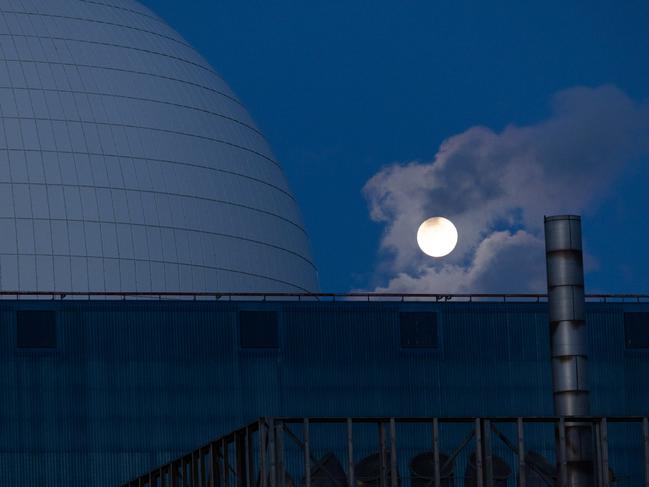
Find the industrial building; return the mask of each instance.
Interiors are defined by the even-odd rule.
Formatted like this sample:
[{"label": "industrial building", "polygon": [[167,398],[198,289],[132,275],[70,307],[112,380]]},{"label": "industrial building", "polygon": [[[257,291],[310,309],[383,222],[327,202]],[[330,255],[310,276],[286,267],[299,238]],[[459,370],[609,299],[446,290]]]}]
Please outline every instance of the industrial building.
[{"label": "industrial building", "polygon": [[649,485],[649,296],[584,296],[578,218],[565,216],[546,221],[568,225],[548,233],[548,295],[320,295],[317,273],[295,199],[267,142],[235,95],[209,64],[155,14],[134,0],[0,0],[0,484],[22,486],[136,486],[140,487],[291,486],[522,486]]},{"label": "industrial building", "polygon": [[[132,300],[92,300],[69,297],[47,300],[3,300],[0,305],[3,326],[0,341],[2,367],[0,481],[3,485],[119,485],[261,417],[427,418],[436,417],[553,417],[553,407],[547,305],[544,297],[456,297],[450,300],[348,297],[259,296],[190,299]],[[597,416],[646,416],[649,402],[649,300],[594,297],[587,302],[591,413]],[[611,465],[617,477],[633,479],[618,485],[642,485],[643,453],[640,425],[609,425]],[[345,426],[331,432],[312,433],[313,450],[320,456],[331,450],[346,465]],[[406,478],[410,458],[430,445],[430,427],[399,434],[400,443],[411,435],[400,470]],[[553,462],[554,431],[530,426],[525,445]],[[448,455],[460,443],[467,429],[445,431],[440,447]],[[358,461],[377,447],[375,427],[354,448]],[[470,450],[455,461],[460,476]],[[499,452],[515,472],[516,462],[500,447]],[[304,473],[303,467],[290,470],[297,482]]]}]

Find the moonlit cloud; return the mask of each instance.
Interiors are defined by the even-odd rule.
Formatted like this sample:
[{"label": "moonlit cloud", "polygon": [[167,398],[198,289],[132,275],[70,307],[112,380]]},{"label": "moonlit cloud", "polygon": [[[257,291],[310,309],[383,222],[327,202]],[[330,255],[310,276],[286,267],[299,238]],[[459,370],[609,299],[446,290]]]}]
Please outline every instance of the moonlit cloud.
[{"label": "moonlit cloud", "polygon": [[[595,88],[577,87],[557,93],[552,99],[550,117],[529,126],[510,125],[500,132],[478,126],[451,137],[444,142],[431,162],[413,162],[387,166],[369,180],[364,188],[372,219],[386,226],[380,245],[382,258],[378,273],[384,282],[376,290],[411,292],[450,292],[543,291],[545,287],[542,230],[543,214],[581,213],[601,203],[607,196],[613,182],[626,168],[649,153],[649,103],[636,103],[613,85]],[[418,248],[415,236],[420,223],[430,216],[443,216],[452,220],[458,228],[460,237],[456,250],[444,259],[434,260],[424,255]]]}]

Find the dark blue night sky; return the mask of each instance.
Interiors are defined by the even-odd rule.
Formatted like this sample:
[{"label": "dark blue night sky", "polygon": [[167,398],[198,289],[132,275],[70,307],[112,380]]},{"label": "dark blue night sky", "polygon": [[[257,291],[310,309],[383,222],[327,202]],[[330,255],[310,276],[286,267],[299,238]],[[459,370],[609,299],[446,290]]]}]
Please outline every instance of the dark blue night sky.
[{"label": "dark blue night sky", "polygon": [[[303,210],[324,291],[361,289],[517,291],[543,287],[536,281],[510,279],[508,274],[527,265],[516,265],[516,254],[527,247],[538,253],[539,230],[533,226],[546,198],[550,212],[556,198],[547,192],[531,210],[516,198],[501,204],[497,220],[481,226],[474,222],[485,217],[457,209],[457,219],[464,225],[472,225],[476,245],[462,248],[450,264],[452,277],[445,281],[444,263],[423,263],[406,248],[392,249],[387,229],[401,217],[392,213],[378,222],[370,219],[366,183],[386,165],[419,161],[430,165],[444,140],[479,125],[499,134],[509,125],[532,126],[533,130],[512,136],[528,155],[539,150],[531,139],[539,139],[543,149],[558,142],[549,159],[580,159],[568,174],[583,191],[574,207],[584,215],[589,291],[649,292],[649,270],[648,161],[649,35],[649,3],[645,1],[493,2],[463,1],[333,1],[145,0],[146,4],[163,17],[198,49],[226,79],[257,120],[281,162]],[[492,271],[502,269],[500,280],[483,275],[466,277],[478,267],[477,246],[491,235],[502,236],[504,253],[492,260]],[[480,161],[456,181],[487,181],[500,168]],[[448,195],[426,195],[419,211],[432,217],[443,197],[445,213],[455,213]],[[594,119],[606,119],[574,137],[559,130],[547,134],[545,121],[557,120],[577,130]],[[478,136],[480,147],[493,148],[493,158],[510,145],[507,133],[492,144],[490,134]],[[550,107],[555,94],[574,87],[595,87],[611,86],[565,95],[562,110]],[[588,165],[600,155],[610,163],[595,171]],[[516,169],[519,163],[516,153],[503,156]],[[581,181],[581,173],[598,173],[589,184]],[[562,175],[560,167],[547,171],[547,178]],[[398,280],[387,286],[395,276],[406,277],[414,288]],[[496,187],[509,172],[495,179]],[[436,281],[435,286],[423,283],[428,278]],[[401,236],[410,242],[410,229]]]}]

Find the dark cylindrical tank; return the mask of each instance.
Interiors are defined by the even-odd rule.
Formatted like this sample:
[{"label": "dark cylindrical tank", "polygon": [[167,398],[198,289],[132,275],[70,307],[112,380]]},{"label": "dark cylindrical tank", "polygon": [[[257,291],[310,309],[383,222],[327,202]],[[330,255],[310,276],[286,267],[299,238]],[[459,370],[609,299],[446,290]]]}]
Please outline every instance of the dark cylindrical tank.
[{"label": "dark cylindrical tank", "polygon": [[[512,476],[512,471],[508,464],[501,458],[497,456],[492,456],[493,474],[493,487],[507,487],[507,480]],[[476,455],[474,451],[469,459],[465,473],[465,481],[464,483],[465,487],[477,487]]]},{"label": "dark cylindrical tank", "polygon": [[[435,465],[433,452],[424,452],[412,458],[410,465],[410,469],[412,477],[412,487],[429,487],[434,485],[435,475]],[[439,454],[440,474],[440,483],[441,487],[451,487],[454,485],[453,462],[447,463],[449,459],[448,455],[441,453]]]},{"label": "dark cylindrical tank", "polygon": [[[311,466],[311,487],[347,487],[347,477],[343,468],[338,458],[332,452],[328,452],[316,463]],[[303,485],[306,484],[305,479],[303,479]]]},{"label": "dark cylindrical tank", "polygon": [[[377,452],[366,457],[357,463],[354,469],[355,473],[355,476],[358,486],[367,487],[381,487],[381,458],[379,453]],[[385,462],[384,466],[385,470],[386,485],[391,486],[391,474],[390,461],[391,455],[390,451],[386,451],[385,456]],[[397,470],[397,483],[400,482],[399,472]]]}]

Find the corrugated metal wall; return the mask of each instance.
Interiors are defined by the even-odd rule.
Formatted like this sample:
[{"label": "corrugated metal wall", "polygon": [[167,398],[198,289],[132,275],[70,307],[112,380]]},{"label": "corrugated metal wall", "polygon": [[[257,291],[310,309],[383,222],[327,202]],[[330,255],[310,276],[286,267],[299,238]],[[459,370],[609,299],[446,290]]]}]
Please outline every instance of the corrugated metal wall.
[{"label": "corrugated metal wall", "polygon": [[[261,415],[294,416],[379,416],[552,415],[551,379],[546,308],[543,303],[342,303],[63,301],[1,301],[0,306],[0,485],[116,485]],[[623,310],[649,310],[647,304],[589,304],[590,350],[593,415],[640,415],[649,413],[649,351],[625,351]],[[16,350],[16,309],[58,309],[58,348],[53,351]],[[276,309],[279,314],[280,347],[276,350],[243,350],[239,347],[238,316],[239,309]],[[399,338],[399,314],[403,310],[438,310],[439,349],[433,350],[401,349]]]}]

